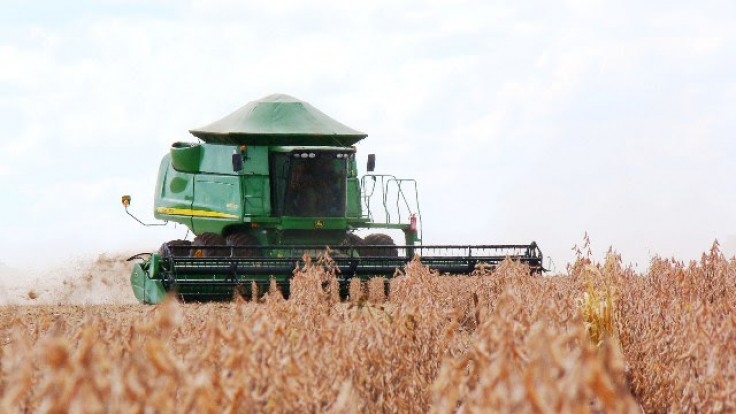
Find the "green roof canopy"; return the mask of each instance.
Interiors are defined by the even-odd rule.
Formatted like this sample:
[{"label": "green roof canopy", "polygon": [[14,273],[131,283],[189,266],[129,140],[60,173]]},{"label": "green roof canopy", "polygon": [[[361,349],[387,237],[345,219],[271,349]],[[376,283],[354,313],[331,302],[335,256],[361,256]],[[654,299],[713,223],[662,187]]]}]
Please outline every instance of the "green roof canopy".
[{"label": "green roof canopy", "polygon": [[351,146],[368,135],[355,130],[331,118],[308,103],[285,94],[272,94],[261,99],[253,101],[221,119],[203,127],[188,131],[207,143],[227,144],[298,146]]}]

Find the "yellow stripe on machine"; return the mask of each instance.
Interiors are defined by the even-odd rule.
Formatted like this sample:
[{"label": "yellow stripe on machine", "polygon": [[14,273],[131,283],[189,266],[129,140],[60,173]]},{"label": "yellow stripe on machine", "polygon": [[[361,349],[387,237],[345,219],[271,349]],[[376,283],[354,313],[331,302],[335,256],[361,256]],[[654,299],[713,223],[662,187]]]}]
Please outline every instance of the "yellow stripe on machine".
[{"label": "yellow stripe on machine", "polygon": [[226,218],[240,218],[236,215],[214,211],[200,210],[182,208],[162,207],[158,207],[156,211],[161,214],[203,217]]}]

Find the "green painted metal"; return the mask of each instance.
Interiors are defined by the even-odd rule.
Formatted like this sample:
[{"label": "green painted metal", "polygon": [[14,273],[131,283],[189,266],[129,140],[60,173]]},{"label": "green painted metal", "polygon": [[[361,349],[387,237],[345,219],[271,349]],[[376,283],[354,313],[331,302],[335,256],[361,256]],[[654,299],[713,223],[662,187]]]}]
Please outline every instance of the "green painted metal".
[{"label": "green painted metal", "polygon": [[[330,158],[336,154],[353,154],[355,150],[351,147],[275,147],[249,146],[244,149],[237,145],[174,143],[169,154],[163,157],[159,171],[154,204],[154,216],[159,219],[180,223],[188,227],[197,235],[206,232],[223,233],[235,226],[255,223],[262,229],[295,230],[318,229],[346,229],[361,225],[366,222],[362,215],[360,197],[360,187],[354,158],[335,159],[336,171],[342,171],[340,176],[334,174],[335,180],[345,179],[343,200],[338,201],[338,217],[318,206],[306,218],[303,211],[296,216],[284,210],[283,204],[294,191],[305,189],[301,187],[286,191],[289,177],[281,177],[275,172],[279,166],[273,163],[282,162],[281,168],[286,170],[300,164],[307,165],[316,161],[309,159],[293,159],[293,154],[311,154],[316,152]],[[232,159],[234,155],[242,159],[242,170],[233,171]],[[325,198],[323,192],[315,196],[318,200]],[[314,226],[319,220],[324,227]],[[278,192],[279,198],[271,199]]]},{"label": "green painted metal", "polygon": [[311,146],[322,145],[351,146],[368,135],[355,130],[331,118],[308,103],[285,94],[274,94],[249,103],[223,118],[203,127],[190,130],[190,133],[208,143],[259,145],[263,146],[284,145],[300,145]]},{"label": "green painted metal", "polygon": [[159,264],[159,256],[154,254],[149,259],[139,263],[134,263],[131,275],[131,284],[136,298],[140,303],[149,304],[153,304],[160,303],[165,297],[167,292],[162,282],[158,276]]},{"label": "green painted metal", "polygon": [[[159,219],[184,224],[195,234],[214,233],[225,235],[236,233],[245,235],[261,245],[310,245],[317,249],[339,245],[344,242],[347,232],[361,228],[379,228],[362,211],[361,188],[353,145],[367,135],[336,121],[305,102],[289,96],[276,94],[250,103],[218,121],[190,132],[205,142],[195,143],[175,142],[161,161],[154,199],[154,216]],[[152,254],[149,259],[135,265],[131,277],[134,291],[139,302],[155,303],[163,299],[166,291],[175,290],[191,297],[212,297],[232,294],[232,286],[224,289],[219,281],[231,276],[204,273],[187,276],[190,283],[175,286],[163,279],[171,259]],[[284,274],[248,274],[248,281],[265,284],[274,276],[278,283],[286,282],[291,272]],[[402,229],[407,235],[406,242],[416,241],[407,224],[388,224],[382,228]],[[262,253],[276,258],[283,253],[276,247]]]},{"label": "green painted metal", "polygon": [[[399,179],[388,175],[371,175],[369,180],[359,177],[353,144],[367,136],[332,119],[307,103],[285,95],[272,95],[248,104],[220,120],[190,132],[205,142],[195,143],[175,142],[161,161],[154,198],[154,217],[183,224],[195,234],[214,233],[223,237],[234,235],[233,240],[246,240],[250,252],[229,246],[184,247],[184,255],[163,249],[133,266],[131,282],[136,298],[143,303],[158,303],[171,291],[188,300],[230,299],[235,291],[249,290],[253,282],[264,292],[272,279],[286,291],[295,264],[301,260],[305,251],[316,256],[330,245],[341,270],[343,290],[347,291],[348,277],[391,276],[396,268],[411,260],[420,240],[416,224],[402,213],[398,221],[375,222],[365,194],[394,187],[399,198],[412,214],[411,219],[420,219],[416,181]],[[405,245],[387,250],[376,246],[344,247],[348,234],[357,229],[395,229],[404,232]],[[427,249],[424,258],[445,271],[472,270],[478,250],[468,247],[466,256],[432,256],[435,252]],[[406,198],[408,184],[412,184],[417,208],[413,213]],[[517,256],[540,268],[541,256],[527,257],[515,251]],[[487,254],[488,261],[504,257],[499,253]],[[387,200],[384,195],[382,209],[388,214]],[[510,246],[523,252],[527,246]],[[383,257],[377,252],[389,251]]]},{"label": "green painted metal", "polygon": [[202,146],[197,144],[177,142],[173,144],[170,152],[172,165],[175,170],[190,173],[198,173],[200,170],[200,165],[202,158]]}]

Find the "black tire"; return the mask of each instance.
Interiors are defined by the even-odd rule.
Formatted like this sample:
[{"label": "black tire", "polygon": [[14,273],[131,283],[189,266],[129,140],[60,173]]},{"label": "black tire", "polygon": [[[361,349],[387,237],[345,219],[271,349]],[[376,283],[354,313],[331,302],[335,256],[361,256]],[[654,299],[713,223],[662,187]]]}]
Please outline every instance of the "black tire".
[{"label": "black tire", "polygon": [[[359,247],[363,245],[364,243],[363,239],[359,236],[353,233],[348,232],[343,240],[340,244],[337,250],[333,253],[333,257],[355,257],[362,254]],[[353,247],[352,249],[348,247]]]},{"label": "black tire", "polygon": [[370,256],[393,257],[398,257],[398,250],[394,241],[389,235],[381,233],[367,235],[363,240],[363,245],[386,246],[394,246],[392,247],[365,247],[361,249],[361,256]]},{"label": "black tire", "polygon": [[340,244],[342,246],[361,246],[365,244],[364,240],[359,236],[353,233],[346,233],[346,235],[344,239]]},{"label": "black tire", "polygon": [[225,246],[226,243],[224,238],[216,233],[206,232],[197,236],[192,243],[191,256],[194,257],[225,257],[229,256],[229,249],[224,247],[220,249],[210,249],[212,248],[202,249],[197,247],[221,246]]},{"label": "black tire", "polygon": [[249,258],[262,256],[262,251],[259,249],[254,249],[242,248],[249,246],[258,246],[260,245],[257,239],[253,235],[245,233],[235,233],[228,235],[225,239],[225,243],[229,246],[233,246],[231,250],[231,257]]},{"label": "black tire", "polygon": [[188,257],[190,254],[192,242],[188,240],[179,239],[166,242],[162,244],[158,251],[159,256],[165,259],[171,257]]}]

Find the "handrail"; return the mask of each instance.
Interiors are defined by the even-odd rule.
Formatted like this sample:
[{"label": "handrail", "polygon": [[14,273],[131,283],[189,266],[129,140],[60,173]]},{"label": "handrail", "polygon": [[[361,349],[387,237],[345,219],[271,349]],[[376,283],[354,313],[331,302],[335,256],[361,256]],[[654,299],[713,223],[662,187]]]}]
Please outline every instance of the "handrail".
[{"label": "handrail", "polygon": [[[404,179],[388,174],[377,174],[369,173],[362,176],[360,181],[361,191],[361,200],[365,213],[365,217],[372,221],[377,221],[371,205],[372,200],[378,197],[384,216],[385,224],[409,224],[403,222],[405,212],[407,217],[413,214],[417,216],[418,220],[417,224],[419,237],[421,240],[421,211],[419,203],[418,186],[416,179]],[[405,185],[413,185],[413,196],[405,191]],[[396,199],[395,213],[389,205],[394,196]],[[381,191],[377,195],[377,189]]]},{"label": "handrail", "polygon": [[[415,214],[417,218],[417,225],[418,239],[422,241],[422,218],[419,200],[418,183],[415,179],[398,179],[394,177],[387,180],[384,194],[389,193],[389,187],[393,182],[396,185],[399,196],[396,200],[396,209],[399,222],[402,220],[400,202],[402,199],[409,215]],[[402,187],[404,183],[409,183],[413,185],[415,206],[416,206],[416,211],[412,211],[412,209]],[[384,202],[387,202],[385,197]]]}]

